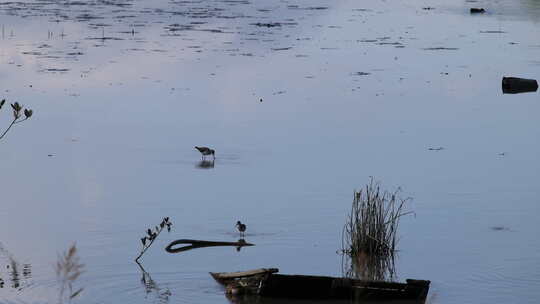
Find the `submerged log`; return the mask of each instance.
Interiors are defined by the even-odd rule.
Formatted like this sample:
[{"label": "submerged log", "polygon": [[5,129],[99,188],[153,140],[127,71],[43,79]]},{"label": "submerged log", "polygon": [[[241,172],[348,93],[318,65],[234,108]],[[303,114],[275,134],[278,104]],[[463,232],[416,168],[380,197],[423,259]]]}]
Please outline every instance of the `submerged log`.
[{"label": "submerged log", "polygon": [[[164,249],[170,253],[177,253],[193,249],[200,248],[208,247],[225,246],[231,246],[239,248],[246,246],[254,246],[254,244],[248,243],[243,239],[240,239],[236,242],[209,241],[202,240],[184,239],[180,239],[172,242]],[[189,245],[177,248],[172,248],[175,246],[181,244],[187,244]]]},{"label": "submerged log", "polygon": [[528,79],[513,77],[503,77],[502,82],[502,87],[503,93],[512,94],[528,92],[533,92],[537,91],[538,87],[538,82],[534,79]]}]

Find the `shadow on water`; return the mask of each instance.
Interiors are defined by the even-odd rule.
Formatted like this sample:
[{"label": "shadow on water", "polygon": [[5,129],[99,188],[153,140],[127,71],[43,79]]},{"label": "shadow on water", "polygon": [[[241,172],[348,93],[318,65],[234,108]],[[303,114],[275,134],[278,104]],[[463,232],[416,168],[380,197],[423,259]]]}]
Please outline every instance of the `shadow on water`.
[{"label": "shadow on water", "polygon": [[196,166],[196,168],[203,169],[210,169],[214,168],[215,161],[213,160],[203,160],[199,162],[198,162]]},{"label": "shadow on water", "polygon": [[332,304],[349,304],[353,303],[372,304],[426,304],[429,302],[410,300],[380,301],[359,301],[361,302],[350,300],[328,300],[318,299],[314,300],[298,299],[276,298],[270,298],[258,296],[250,295],[233,295],[227,294],[226,296],[230,303],[241,304],[305,304],[309,303]]},{"label": "shadow on water", "polygon": [[433,296],[428,300],[424,301],[414,300],[398,300],[384,301],[379,300],[375,301],[367,301],[363,300],[359,301],[350,300],[338,300],[334,299],[330,300],[320,299],[300,299],[278,298],[272,298],[264,297],[253,295],[238,295],[226,294],[227,299],[230,303],[241,304],[305,304],[309,303],[332,304],[349,304],[353,303],[372,304],[423,304],[432,303]]}]

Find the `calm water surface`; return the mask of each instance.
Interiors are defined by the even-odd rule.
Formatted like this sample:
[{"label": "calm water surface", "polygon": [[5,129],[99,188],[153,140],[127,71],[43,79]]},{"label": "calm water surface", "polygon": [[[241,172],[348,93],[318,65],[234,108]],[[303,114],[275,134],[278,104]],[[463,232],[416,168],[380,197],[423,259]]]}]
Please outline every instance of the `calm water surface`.
[{"label": "calm water surface", "polygon": [[[86,270],[76,285],[85,289],[74,303],[230,303],[207,272],[232,271],[275,266],[283,273],[341,275],[341,233],[354,193],[374,176],[388,189],[403,188],[403,194],[414,198],[407,208],[416,214],[401,219],[397,279],[431,279],[430,303],[538,303],[540,299],[540,243],[539,238],[540,169],[539,92],[503,96],[500,85],[503,75],[540,79],[540,2],[532,0],[466,1],[262,1],[96,1],[81,2],[49,1],[0,2],[0,98],[20,102],[36,111],[33,118],[14,127],[0,143],[0,257],[0,303],[56,303],[58,295],[53,265],[58,255],[75,241]],[[172,255],[162,250],[170,241],[181,238],[232,241],[239,239],[234,226],[238,219],[248,224],[246,240],[257,245],[237,251],[232,247],[200,249]],[[145,273],[134,263],[145,229],[157,224],[166,215],[175,223],[171,233],[162,235],[142,259]],[[195,145],[207,145],[217,149],[214,167],[202,168]],[[0,113],[0,127],[10,124],[6,107]],[[485,15],[469,15],[469,7],[486,7]],[[149,274],[155,286],[148,290],[140,280]]]}]

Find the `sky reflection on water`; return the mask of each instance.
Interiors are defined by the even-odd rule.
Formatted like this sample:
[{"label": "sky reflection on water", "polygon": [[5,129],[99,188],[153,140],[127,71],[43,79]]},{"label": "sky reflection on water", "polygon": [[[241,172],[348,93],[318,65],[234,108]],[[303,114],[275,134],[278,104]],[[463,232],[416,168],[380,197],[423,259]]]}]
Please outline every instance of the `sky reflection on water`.
[{"label": "sky reflection on water", "polygon": [[[145,270],[174,303],[228,303],[220,288],[207,273],[211,271],[231,271],[262,267],[279,267],[282,273],[341,275],[341,230],[352,200],[353,189],[363,186],[373,175],[389,188],[400,186],[415,199],[410,207],[417,216],[403,219],[396,269],[398,278],[430,279],[437,303],[536,303],[540,299],[538,241],[539,164],[538,92],[503,96],[500,83],[503,76],[538,78],[540,35],[538,1],[414,2],[407,3],[342,1],[334,3],[305,1],[273,2],[216,1],[182,2],[123,1],[118,5],[66,6],[41,1],[36,10],[15,10],[21,3],[0,5],[4,35],[0,43],[0,78],[2,98],[23,103],[35,111],[32,119],[14,128],[0,144],[0,183],[4,189],[0,213],[0,242],[21,265],[32,265],[31,285],[20,292],[9,287],[7,272],[0,273],[6,285],[0,291],[0,302],[49,303],[56,300],[53,264],[58,254],[75,241],[88,271],[80,278],[86,289],[77,303],[143,303],[160,301],[140,284],[142,273],[132,260],[139,251],[138,235],[166,215],[176,222],[171,234],[163,235],[142,259]],[[233,248],[207,249],[176,255],[161,250],[172,240],[183,238],[237,241],[234,225],[238,219],[248,224],[247,241],[257,244],[238,252]],[[201,165],[195,144],[216,148],[216,162]],[[487,15],[470,16],[467,9],[472,5],[487,8]],[[7,122],[8,113],[0,112],[0,128]],[[271,28],[255,23],[281,23]],[[11,262],[2,254],[1,267]]]}]

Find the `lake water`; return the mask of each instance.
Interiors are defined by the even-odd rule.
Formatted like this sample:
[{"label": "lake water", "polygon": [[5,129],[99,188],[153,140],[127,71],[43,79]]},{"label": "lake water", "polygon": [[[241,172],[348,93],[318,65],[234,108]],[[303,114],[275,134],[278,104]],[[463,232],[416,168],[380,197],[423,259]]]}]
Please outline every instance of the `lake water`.
[{"label": "lake water", "polygon": [[[414,199],[406,206],[416,214],[401,218],[396,266],[397,280],[410,278],[431,280],[429,303],[538,303],[540,299],[540,162],[540,93],[502,94],[502,76],[540,79],[540,2],[535,0],[461,1],[353,1],[234,0],[152,1],[40,1],[0,2],[0,99],[19,102],[34,110],[34,117],[13,127],[0,142],[0,277],[5,284],[0,289],[0,303],[57,303],[58,293],[54,266],[58,255],[75,242],[85,270],[74,286],[85,288],[73,303],[229,303],[222,289],[207,273],[277,266],[281,273],[342,276],[341,235],[355,190],[364,186],[372,176],[387,189],[403,188],[403,195]],[[257,245],[237,251],[232,247],[204,248],[177,254],[166,253],[163,248],[176,238],[234,241],[240,238],[234,226],[238,219],[247,224],[246,240]],[[162,234],[140,261],[155,284],[145,289],[142,270],[133,261],[141,249],[140,238],[167,215],[175,223],[171,232]],[[201,168],[196,145],[214,147],[217,156],[212,167]],[[0,110],[0,131],[9,125],[10,108]],[[485,7],[486,14],[470,15],[470,7]]]}]

